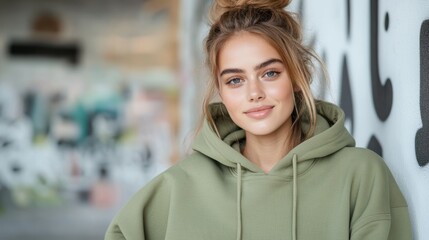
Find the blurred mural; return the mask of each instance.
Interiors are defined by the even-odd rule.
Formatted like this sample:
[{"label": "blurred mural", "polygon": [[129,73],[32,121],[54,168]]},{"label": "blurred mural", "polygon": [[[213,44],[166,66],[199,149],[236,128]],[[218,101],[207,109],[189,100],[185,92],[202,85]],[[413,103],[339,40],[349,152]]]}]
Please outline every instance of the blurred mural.
[{"label": "blurred mural", "polygon": [[178,54],[179,0],[127,0],[123,1],[107,0],[0,0],[0,239],[101,239],[108,224],[117,210],[134,192],[155,175],[166,168],[178,159],[179,132],[180,122],[179,108],[182,84],[180,80]]}]

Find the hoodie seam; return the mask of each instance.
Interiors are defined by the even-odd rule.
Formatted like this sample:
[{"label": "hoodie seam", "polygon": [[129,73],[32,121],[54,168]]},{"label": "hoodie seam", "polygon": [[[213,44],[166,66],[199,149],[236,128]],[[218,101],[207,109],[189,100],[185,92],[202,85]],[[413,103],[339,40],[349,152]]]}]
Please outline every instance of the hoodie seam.
[{"label": "hoodie seam", "polygon": [[404,206],[396,206],[390,207],[391,209],[404,208],[408,208],[408,206],[406,205],[402,205]]},{"label": "hoodie seam", "polygon": [[374,222],[389,221],[391,220],[391,214],[389,213],[378,213],[380,214],[376,214],[368,216],[363,219],[355,224],[355,225],[359,226],[354,230],[352,230],[354,234],[355,234],[366,227],[370,224]]},{"label": "hoodie seam", "polygon": [[[268,174],[262,173],[255,173],[251,176],[248,176],[242,175],[242,180],[250,181],[255,180],[261,180],[261,177],[270,178],[273,180],[281,181],[282,182],[286,181],[290,182],[293,180],[293,176],[289,177],[285,177],[277,175]],[[317,163],[317,159],[313,159],[311,164],[303,171],[296,176],[298,177],[302,177],[308,173]],[[232,167],[228,167],[228,171],[230,172],[232,176],[236,177],[238,175],[234,170],[236,169]],[[247,170],[243,170],[243,172],[247,172]]]}]

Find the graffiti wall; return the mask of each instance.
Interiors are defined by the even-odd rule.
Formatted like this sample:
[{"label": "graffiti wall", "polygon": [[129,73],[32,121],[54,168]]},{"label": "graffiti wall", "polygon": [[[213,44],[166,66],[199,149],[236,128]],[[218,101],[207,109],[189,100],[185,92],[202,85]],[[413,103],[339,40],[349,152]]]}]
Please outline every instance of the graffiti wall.
[{"label": "graffiti wall", "polygon": [[425,227],[429,218],[429,209],[426,202],[429,197],[429,65],[429,2],[424,0],[403,1],[395,0],[367,0],[363,1],[351,0],[339,0],[317,1],[303,0],[293,2],[292,9],[298,12],[304,28],[307,43],[313,46],[326,63],[330,76],[330,83],[327,90],[320,91],[322,84],[313,86],[319,96],[337,103],[346,111],[348,128],[356,139],[358,146],[370,148],[382,156],[391,170],[408,202],[416,240],[428,239],[429,229]]}]

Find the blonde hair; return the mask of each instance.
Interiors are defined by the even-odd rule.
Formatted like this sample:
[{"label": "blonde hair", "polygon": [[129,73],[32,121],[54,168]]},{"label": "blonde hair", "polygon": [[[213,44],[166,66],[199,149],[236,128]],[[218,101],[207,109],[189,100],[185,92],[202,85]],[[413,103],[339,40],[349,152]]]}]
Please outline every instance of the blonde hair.
[{"label": "blonde hair", "polygon": [[[239,32],[246,32],[258,35],[266,40],[271,46],[275,48],[280,55],[291,78],[294,89],[300,89],[294,93],[295,110],[292,114],[293,125],[292,126],[292,141],[294,146],[313,135],[316,124],[316,112],[315,101],[310,88],[314,66],[312,60],[313,58],[321,62],[317,55],[310,49],[303,45],[302,32],[301,28],[294,15],[284,9],[290,2],[290,0],[215,0],[210,12],[211,28],[205,41],[206,61],[211,74],[211,79],[209,82],[206,94],[203,101],[203,116],[202,121],[206,119],[214,130],[217,132],[217,130],[209,110],[209,105],[219,89],[217,76],[219,71],[218,66],[218,55],[220,50],[227,40]],[[303,117],[308,118],[310,125],[309,130],[302,134],[301,125],[301,120]]]}]

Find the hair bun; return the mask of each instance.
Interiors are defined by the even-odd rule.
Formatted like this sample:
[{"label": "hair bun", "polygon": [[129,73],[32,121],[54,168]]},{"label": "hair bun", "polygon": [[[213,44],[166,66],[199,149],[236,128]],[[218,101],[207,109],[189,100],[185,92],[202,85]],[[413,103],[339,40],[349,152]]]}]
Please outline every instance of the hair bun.
[{"label": "hair bun", "polygon": [[245,6],[251,6],[249,5],[259,8],[268,8],[282,10],[289,5],[292,0],[214,0],[210,13],[210,18],[211,22],[214,22],[225,12],[235,8],[239,8]]},{"label": "hair bun", "polygon": [[261,7],[277,9],[282,9],[289,5],[291,1],[292,0],[215,0],[215,1],[220,7],[227,8],[234,8],[248,5],[252,5],[256,7]]}]

